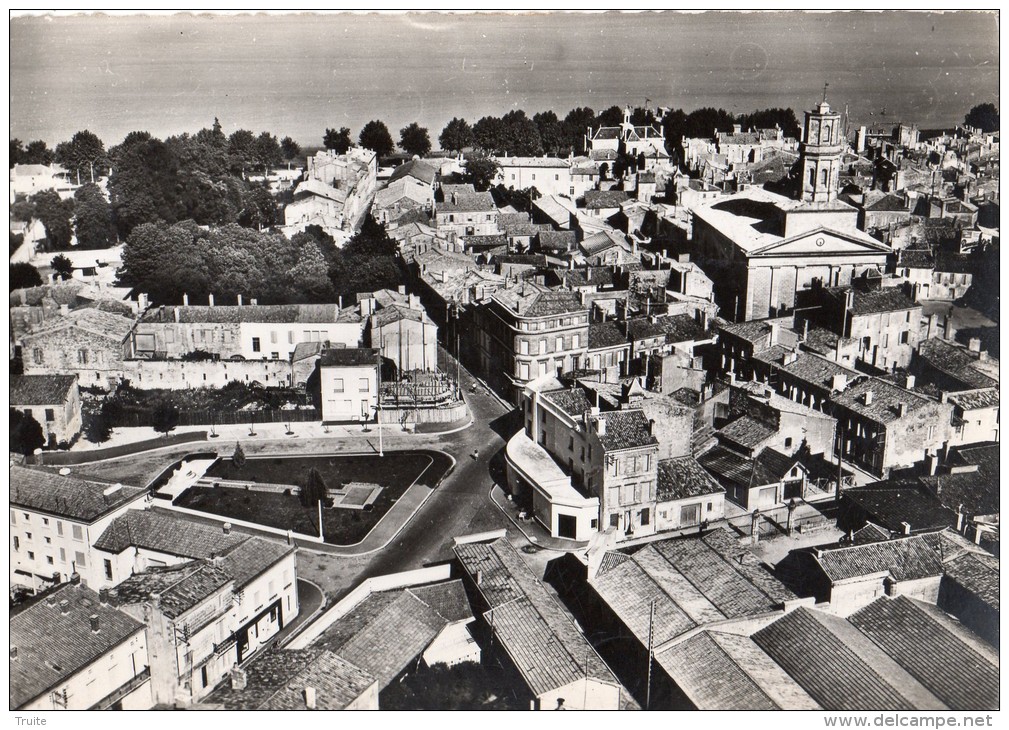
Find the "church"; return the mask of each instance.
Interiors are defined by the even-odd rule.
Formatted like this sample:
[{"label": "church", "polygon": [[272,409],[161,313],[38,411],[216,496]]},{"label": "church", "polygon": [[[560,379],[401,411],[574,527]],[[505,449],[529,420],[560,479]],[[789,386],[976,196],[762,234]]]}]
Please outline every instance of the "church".
[{"label": "church", "polygon": [[844,286],[867,272],[883,272],[891,249],[857,228],[858,210],[838,199],[838,179],[845,142],[839,113],[833,111],[825,99],[812,110],[806,112],[799,161],[800,179],[792,197],[755,187],[742,187],[738,192],[694,209],[693,236],[696,260],[715,284],[715,297],[723,317],[737,322],[788,314],[795,307],[796,293],[818,282],[827,287]]}]

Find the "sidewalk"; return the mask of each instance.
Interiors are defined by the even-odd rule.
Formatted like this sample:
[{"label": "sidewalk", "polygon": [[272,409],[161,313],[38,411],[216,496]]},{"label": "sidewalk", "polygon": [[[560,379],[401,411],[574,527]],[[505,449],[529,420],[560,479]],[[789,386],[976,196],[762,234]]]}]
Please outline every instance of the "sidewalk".
[{"label": "sidewalk", "polygon": [[541,548],[565,552],[575,552],[586,549],[589,543],[586,541],[582,542],[569,539],[552,537],[544,527],[534,519],[520,520],[518,514],[521,510],[519,506],[512,502],[508,501],[505,492],[499,485],[495,485],[490,492],[491,499],[495,504],[511,521],[518,530],[533,544]]}]

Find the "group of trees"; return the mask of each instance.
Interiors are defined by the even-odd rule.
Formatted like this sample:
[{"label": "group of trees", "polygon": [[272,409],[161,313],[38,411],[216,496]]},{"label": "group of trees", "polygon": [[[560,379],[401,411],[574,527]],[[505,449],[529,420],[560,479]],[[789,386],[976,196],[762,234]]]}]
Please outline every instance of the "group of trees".
[{"label": "group of trees", "polygon": [[124,246],[120,282],[148,293],[153,304],[178,303],[185,292],[198,301],[213,292],[219,302],[236,301],[238,295],[257,299],[261,304],[282,303],[333,302],[340,296],[397,285],[401,279],[396,243],[369,214],[359,232],[341,249],[321,228],[313,226],[289,239],[278,233],[262,232],[232,224],[204,230],[191,220],[167,226],[146,222],[133,229]]},{"label": "group of trees", "polygon": [[979,128],[985,133],[999,130],[1000,120],[998,108],[992,103],[986,102],[977,105],[972,108],[965,117],[964,123],[968,126]]},{"label": "group of trees", "polygon": [[15,220],[27,222],[37,218],[42,224],[46,233],[43,245],[47,251],[61,251],[69,249],[76,233],[76,248],[87,249],[106,248],[114,243],[116,237],[111,206],[98,185],[89,182],[78,188],[72,199],[64,200],[53,190],[41,191],[26,199],[17,199],[11,207],[11,217]]},{"label": "group of trees", "polygon": [[[395,145],[392,137],[385,123],[379,120],[373,120],[366,123],[359,133],[358,142],[360,146],[374,151],[380,159],[394,152]],[[400,130],[399,148],[411,155],[423,156],[431,151],[431,143],[427,129],[414,122]],[[353,144],[350,129],[342,126],[339,130],[326,128],[323,140],[324,147],[338,154],[345,154]]]}]

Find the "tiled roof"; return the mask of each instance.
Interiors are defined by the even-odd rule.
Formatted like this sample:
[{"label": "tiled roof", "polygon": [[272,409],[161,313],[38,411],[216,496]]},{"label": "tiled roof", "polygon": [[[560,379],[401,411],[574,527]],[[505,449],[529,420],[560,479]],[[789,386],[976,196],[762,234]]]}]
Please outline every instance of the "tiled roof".
[{"label": "tiled roof", "polygon": [[538,317],[586,311],[587,307],[581,303],[579,296],[573,292],[559,291],[551,291],[541,287],[522,284],[508,288],[501,289],[494,293],[493,298],[498,301],[512,311],[518,306],[520,315],[530,317]]},{"label": "tiled roof", "polygon": [[903,596],[893,599],[882,597],[851,615],[848,620],[952,710],[961,711],[999,709],[999,662],[997,653],[982,644],[980,640],[934,606]]},{"label": "tiled roof", "polygon": [[462,193],[446,194],[444,201],[436,204],[436,209],[439,214],[445,212],[480,212],[497,211],[492,195],[488,192],[475,192],[473,193]]},{"label": "tiled roof", "polygon": [[132,318],[94,308],[81,308],[47,321],[44,325],[29,335],[24,336],[25,341],[46,335],[52,332],[69,327],[74,327],[92,334],[119,342],[124,340],[132,329],[134,321]]},{"label": "tiled roof", "polygon": [[399,304],[395,304],[390,306],[385,306],[372,316],[372,326],[384,327],[389,324],[396,323],[402,320],[406,321],[423,322],[433,324],[427,316],[425,311],[421,309],[417,309]]},{"label": "tiled roof", "polygon": [[913,535],[879,542],[820,550],[815,559],[831,582],[838,582],[861,577],[889,573],[896,581],[903,581],[940,576],[944,570],[940,556],[925,535]]},{"label": "tiled roof", "polygon": [[958,584],[996,612],[1000,611],[1000,566],[999,559],[993,556],[972,552],[965,553],[945,563],[945,575],[943,580],[951,580]]},{"label": "tiled roof", "polygon": [[869,711],[932,710],[945,709],[940,701],[865,636],[843,618],[805,607],[800,607],[755,633],[752,639],[827,711]]},{"label": "tiled roof", "polygon": [[437,611],[408,590],[397,590],[372,594],[329,627],[315,643],[316,647],[328,649],[366,671],[378,679],[380,688],[384,687],[428,647],[433,640],[448,623]]},{"label": "tiled roof", "polygon": [[662,540],[648,544],[621,562],[611,562],[607,570],[600,569],[590,582],[601,597],[642,644],[648,645],[650,607],[654,599],[653,644],[659,645],[696,627],[735,618],[765,614],[782,609],[784,602],[797,597],[762,566],[757,559],[724,530],[716,530],[704,536]]},{"label": "tiled roof", "polygon": [[619,682],[558,603],[536,578],[506,538],[499,538],[489,543],[466,543],[455,546],[455,553],[463,567],[475,581],[479,570],[478,588],[490,608],[485,617],[535,696],[590,677],[619,687]]},{"label": "tiled roof", "polygon": [[235,533],[225,535],[221,527],[199,522],[178,514],[171,514],[158,510],[129,510],[112,521],[94,543],[96,549],[114,554],[118,554],[131,547],[141,548],[192,559],[206,559],[223,553],[249,538],[249,536]]},{"label": "tiled roof", "polygon": [[364,693],[376,681],[370,674],[329,651],[313,649],[299,650],[284,650],[270,649],[244,667],[247,683],[244,689],[234,689],[226,682],[201,702],[220,706],[228,710],[290,710],[305,709],[304,688],[309,687],[316,689],[316,708],[322,710],[339,710],[345,708]]},{"label": "tiled roof", "polygon": [[205,306],[201,305],[179,306],[151,307],[140,318],[140,322],[163,323],[175,324],[175,312],[178,311],[178,321],[182,323],[331,323],[340,321],[341,311],[338,304],[302,304],[260,305],[225,305]]},{"label": "tiled roof", "polygon": [[588,329],[588,350],[609,348],[627,344],[628,341],[626,336],[615,322],[611,321],[606,321],[602,322],[590,322]]},{"label": "tiled roof", "polygon": [[724,489],[716,482],[711,477],[692,456],[684,456],[659,461],[657,467],[657,500],[661,502],[724,493]]},{"label": "tiled roof", "polygon": [[651,432],[649,420],[643,411],[634,409],[601,413],[592,418],[606,421],[605,433],[597,436],[606,451],[611,451],[641,447],[657,444],[658,440]]},{"label": "tiled roof", "polygon": [[474,235],[460,236],[459,239],[466,247],[483,251],[487,249],[503,247],[507,248],[508,240],[506,236],[502,234],[492,234],[488,235]]},{"label": "tiled roof", "polygon": [[[144,625],[109,605],[102,605],[95,592],[79,584],[65,584],[56,588],[44,598],[10,618],[10,646],[17,649],[17,658],[11,658],[9,672],[10,710],[17,709],[64,681],[91,663],[102,657],[133,635],[144,630]],[[93,631],[90,618],[93,614],[98,617],[99,631]],[[63,613],[62,601],[67,602]]]},{"label": "tiled roof", "polygon": [[677,314],[658,318],[658,325],[666,332],[666,343],[679,343],[708,338],[704,328],[689,315],[685,314]]},{"label": "tiled roof", "polygon": [[623,202],[628,201],[632,197],[629,192],[621,190],[599,191],[590,190],[585,192],[584,201],[586,209],[598,209],[619,208]]},{"label": "tiled roof", "polygon": [[12,466],[9,473],[10,481],[10,506],[53,515],[80,522],[89,523],[127,503],[141,498],[147,491],[139,487],[92,482],[69,476],[64,476],[42,470]]},{"label": "tiled roof", "polygon": [[971,389],[991,387],[997,387],[998,381],[976,370],[977,357],[964,348],[956,346],[937,338],[933,338],[924,341],[919,344],[917,355],[928,366],[957,379]]},{"label": "tiled roof", "polygon": [[416,586],[408,589],[412,594],[438,613],[441,617],[450,622],[463,621],[474,617],[461,579],[456,579],[448,582],[423,586]]},{"label": "tiled roof", "polygon": [[323,351],[320,360],[320,367],[332,366],[338,367],[377,366],[380,362],[380,353],[378,349],[370,348],[336,348]]},{"label": "tiled roof", "polygon": [[698,457],[699,463],[712,474],[733,483],[747,488],[779,483],[799,460],[795,457],[790,457],[770,448],[765,448],[752,460],[721,445],[717,445]]},{"label": "tiled roof", "polygon": [[55,405],[61,405],[68,399],[71,389],[78,378],[73,375],[10,375],[10,405],[14,406]]},{"label": "tiled roof", "polygon": [[570,416],[577,418],[581,418],[585,413],[591,409],[591,405],[584,391],[580,388],[567,389],[545,392],[541,395]]},{"label": "tiled roof", "polygon": [[777,433],[777,428],[749,415],[743,416],[722,427],[719,431],[720,436],[734,443],[749,449],[755,448]]},{"label": "tiled roof", "polygon": [[941,250],[936,255],[934,271],[944,273],[952,273],[973,274],[975,271],[975,262],[972,256],[968,254]]},{"label": "tiled roof", "polygon": [[897,268],[915,268],[933,270],[935,262],[930,250],[916,249],[904,249],[899,252]]},{"label": "tiled roof", "polygon": [[[887,424],[900,419],[900,405],[904,404],[908,414],[934,403],[932,399],[897,386],[885,380],[873,377],[854,384],[832,398],[837,405],[878,423]],[[871,402],[866,405],[864,396],[871,391]]]},{"label": "tiled roof", "polygon": [[988,388],[972,391],[951,394],[947,400],[963,410],[970,410],[997,407],[1000,403],[1000,395],[998,389],[994,388]]},{"label": "tiled roof", "polygon": [[725,323],[718,326],[719,331],[726,333],[753,344],[766,342],[771,331],[771,327],[767,322],[761,321],[748,321],[739,323]]},{"label": "tiled roof", "polygon": [[438,170],[430,164],[422,160],[411,160],[395,169],[389,179],[390,184],[406,176],[414,177],[421,182],[432,186]]},{"label": "tiled roof", "polygon": [[235,589],[239,590],[266,571],[282,559],[296,550],[296,546],[269,539],[253,536],[245,540],[222,555],[220,559],[220,567],[235,581]]},{"label": "tiled roof", "polygon": [[820,710],[820,706],[748,637],[706,630],[657,654],[655,659],[696,707],[701,710]]},{"label": "tiled roof", "polygon": [[626,321],[628,335],[632,341],[636,341],[664,336],[665,330],[661,325],[646,318],[631,318]]},{"label": "tiled roof", "polygon": [[853,289],[853,305],[851,310],[855,316],[861,316],[878,313],[902,311],[911,309],[920,308],[920,304],[915,303],[898,287],[888,287],[870,291],[863,291],[857,288]]},{"label": "tiled roof", "polygon": [[884,195],[877,200],[865,206],[865,210],[877,212],[889,211],[890,212],[911,212],[908,203],[903,196],[891,193]]},{"label": "tiled roof", "polygon": [[913,531],[920,531],[955,526],[956,517],[953,511],[943,506],[939,499],[925,492],[917,482],[884,481],[860,487],[847,489],[843,493],[843,499],[859,507],[861,511],[868,515],[869,520],[894,532],[903,532],[902,523],[909,523]]},{"label": "tiled roof", "polygon": [[538,235],[538,241],[540,249],[559,252],[565,252],[575,249],[577,242],[577,237],[575,231],[541,231]]},{"label": "tiled roof", "polygon": [[134,574],[116,586],[119,603],[125,605],[152,602],[170,619],[178,618],[233,582],[232,578],[223,568],[207,561],[192,561],[172,566],[149,568],[146,572]]}]

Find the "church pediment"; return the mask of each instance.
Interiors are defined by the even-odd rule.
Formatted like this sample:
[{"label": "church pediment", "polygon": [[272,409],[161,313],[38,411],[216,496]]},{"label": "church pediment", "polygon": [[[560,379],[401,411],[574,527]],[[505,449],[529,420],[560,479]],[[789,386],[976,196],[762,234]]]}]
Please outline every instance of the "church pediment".
[{"label": "church pediment", "polygon": [[883,244],[859,232],[846,232],[820,228],[782,240],[774,242],[750,252],[751,257],[807,256],[870,254],[886,254],[891,251]]}]

